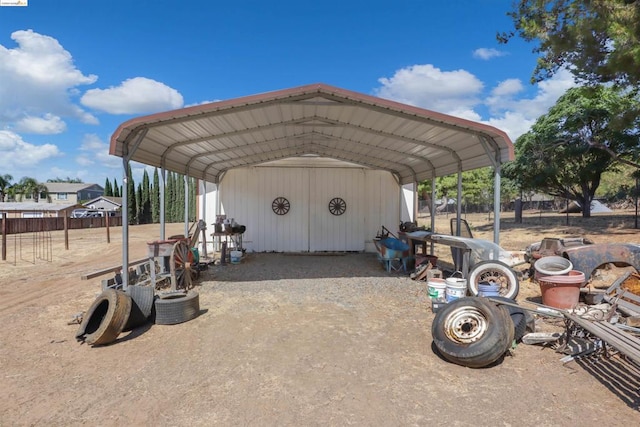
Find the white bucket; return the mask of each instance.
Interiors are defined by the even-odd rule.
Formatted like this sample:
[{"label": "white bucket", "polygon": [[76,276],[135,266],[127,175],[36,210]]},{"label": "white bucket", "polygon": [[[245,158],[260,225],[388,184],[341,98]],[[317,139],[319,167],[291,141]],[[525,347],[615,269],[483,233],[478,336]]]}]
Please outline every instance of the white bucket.
[{"label": "white bucket", "polygon": [[570,260],[560,256],[546,256],[548,257],[543,257],[535,261],[534,266],[535,274],[534,278],[538,279],[542,276],[557,276],[566,275],[573,269],[573,265]]},{"label": "white bucket", "polygon": [[438,278],[432,278],[427,281],[428,290],[428,294],[430,299],[445,299],[446,295],[446,284],[444,279]]},{"label": "white bucket", "polygon": [[230,254],[230,262],[233,264],[239,264],[241,260],[243,254],[242,251],[231,251]]},{"label": "white bucket", "polygon": [[446,299],[448,303],[456,299],[462,298],[466,296],[467,290],[467,283],[466,279],[456,278],[452,277],[445,279],[446,285]]}]

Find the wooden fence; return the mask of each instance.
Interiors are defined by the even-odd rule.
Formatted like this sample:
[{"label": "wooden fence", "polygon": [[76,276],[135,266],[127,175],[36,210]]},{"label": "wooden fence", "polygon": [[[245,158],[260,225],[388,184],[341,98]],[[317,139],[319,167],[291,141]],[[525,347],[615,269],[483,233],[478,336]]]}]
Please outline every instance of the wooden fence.
[{"label": "wooden fence", "polygon": [[[0,215],[0,235],[5,229],[7,235],[24,233],[45,231],[64,230],[64,224],[65,218],[61,217],[43,218],[8,218],[2,219],[2,215]],[[108,219],[110,227],[122,226],[122,216],[114,217],[70,218],[66,218],[67,224],[67,229],[73,229],[96,228],[106,227],[106,220]],[[6,221],[6,228],[3,222]]]}]

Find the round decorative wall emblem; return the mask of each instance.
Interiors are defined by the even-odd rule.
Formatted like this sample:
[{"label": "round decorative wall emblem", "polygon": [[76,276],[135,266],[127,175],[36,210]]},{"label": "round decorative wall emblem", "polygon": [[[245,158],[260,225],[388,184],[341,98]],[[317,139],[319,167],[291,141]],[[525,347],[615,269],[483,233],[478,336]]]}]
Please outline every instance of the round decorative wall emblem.
[{"label": "round decorative wall emblem", "polygon": [[347,207],[346,202],[341,198],[337,197],[330,200],[329,205],[328,205],[330,213],[336,216],[339,216],[345,213]]},{"label": "round decorative wall emblem", "polygon": [[272,208],[273,212],[277,215],[284,215],[288,213],[290,209],[290,204],[288,200],[286,198],[282,197],[278,197],[273,200],[272,204]]}]

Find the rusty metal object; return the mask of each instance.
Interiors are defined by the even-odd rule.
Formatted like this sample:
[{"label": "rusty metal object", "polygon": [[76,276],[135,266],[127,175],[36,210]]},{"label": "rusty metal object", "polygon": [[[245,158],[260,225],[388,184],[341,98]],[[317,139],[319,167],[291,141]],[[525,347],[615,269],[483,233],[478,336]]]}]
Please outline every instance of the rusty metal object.
[{"label": "rusty metal object", "polygon": [[561,255],[571,261],[575,270],[583,272],[588,280],[596,269],[606,264],[613,264],[619,267],[627,266],[631,266],[640,271],[640,245],[635,244],[601,243],[568,248],[567,247]]},{"label": "rusty metal object", "polygon": [[529,262],[547,256],[562,255],[565,250],[569,248],[594,244],[592,240],[586,238],[578,237],[554,238],[550,238],[546,237],[540,242],[534,243],[527,247],[525,253],[525,259]]}]

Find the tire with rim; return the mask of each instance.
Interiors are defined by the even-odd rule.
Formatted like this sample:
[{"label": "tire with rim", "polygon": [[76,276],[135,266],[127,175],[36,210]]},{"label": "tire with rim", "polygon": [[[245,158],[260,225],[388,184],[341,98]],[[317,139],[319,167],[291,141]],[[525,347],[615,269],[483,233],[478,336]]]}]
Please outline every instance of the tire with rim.
[{"label": "tire with rim", "polygon": [[501,296],[512,299],[516,298],[519,292],[519,282],[516,273],[506,264],[500,261],[484,261],[475,265],[468,274],[468,284],[469,292],[474,296],[479,295],[479,284],[488,282],[497,284],[501,287],[499,291]]},{"label": "tire with rim", "polygon": [[130,316],[123,330],[130,330],[146,323],[151,315],[153,309],[155,290],[153,286],[141,286],[131,285],[127,287],[126,293],[132,298],[132,307]]},{"label": "tire with rim", "polygon": [[511,345],[513,338],[513,325],[509,318],[508,311],[483,298],[475,297],[466,297],[450,302],[438,311],[433,321],[432,328],[432,335],[434,343],[439,352],[446,360],[459,365],[475,368],[486,367],[501,358]]},{"label": "tire with rim", "polygon": [[194,319],[198,315],[200,310],[199,305],[199,294],[195,291],[190,291],[185,295],[167,299],[157,298],[155,301],[155,323],[163,325],[171,325],[185,322]]},{"label": "tire with rim", "polygon": [[[520,307],[515,307],[512,305],[502,304],[496,303],[505,308],[509,313],[512,322],[514,326],[514,339],[519,342],[526,333],[528,317],[526,310]],[[491,297],[491,300],[505,301],[511,304],[517,304],[515,300],[503,297]]]},{"label": "tire with rim", "polygon": [[112,289],[107,289],[98,296],[85,315],[76,334],[76,339],[91,345],[103,345],[111,343],[117,339],[127,323],[131,312],[132,302],[132,298],[123,291]]}]

